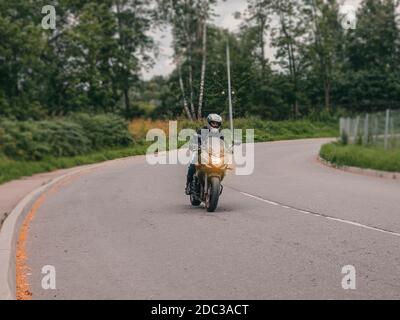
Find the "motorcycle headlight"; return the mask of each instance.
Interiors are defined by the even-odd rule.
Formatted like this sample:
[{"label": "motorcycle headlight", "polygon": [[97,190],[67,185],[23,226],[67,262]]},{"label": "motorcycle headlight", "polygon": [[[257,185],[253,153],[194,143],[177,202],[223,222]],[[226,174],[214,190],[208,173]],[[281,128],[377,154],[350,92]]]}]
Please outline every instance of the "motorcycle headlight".
[{"label": "motorcycle headlight", "polygon": [[219,166],[221,166],[223,163],[223,161],[221,157],[211,156],[211,161],[212,165]]}]

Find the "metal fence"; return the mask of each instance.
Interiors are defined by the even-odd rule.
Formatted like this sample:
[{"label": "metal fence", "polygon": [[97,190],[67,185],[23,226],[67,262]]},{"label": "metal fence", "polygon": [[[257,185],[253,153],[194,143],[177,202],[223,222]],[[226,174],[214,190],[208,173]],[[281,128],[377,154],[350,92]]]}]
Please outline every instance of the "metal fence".
[{"label": "metal fence", "polygon": [[388,150],[389,149],[400,148],[400,110],[386,110],[386,112],[382,112],[371,114],[366,114],[352,118],[340,118],[340,131],[342,144],[349,144],[369,145],[382,147]]}]

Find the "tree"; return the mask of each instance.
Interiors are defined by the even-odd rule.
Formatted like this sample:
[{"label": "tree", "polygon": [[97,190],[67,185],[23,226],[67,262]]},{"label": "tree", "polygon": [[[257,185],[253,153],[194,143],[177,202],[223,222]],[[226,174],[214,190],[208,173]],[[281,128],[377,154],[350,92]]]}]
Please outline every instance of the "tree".
[{"label": "tree", "polygon": [[275,27],[272,33],[272,45],[277,48],[276,58],[277,58],[282,69],[287,71],[290,77],[292,86],[290,95],[293,108],[293,114],[295,118],[300,115],[299,104],[299,83],[303,67],[302,51],[303,49],[303,40],[306,30],[304,23],[304,17],[301,5],[297,0],[275,0],[272,7],[274,12],[278,18],[278,27]]},{"label": "tree", "polygon": [[350,105],[354,111],[373,111],[399,107],[400,70],[399,63],[400,54],[399,47],[400,34],[398,16],[399,2],[392,0],[363,0],[357,14],[358,18],[357,27],[355,30],[350,30],[346,35],[346,64],[345,85],[342,89],[346,98],[344,102]]},{"label": "tree", "polygon": [[308,19],[307,23],[310,27],[305,52],[305,57],[311,70],[310,71],[315,81],[314,85],[322,84],[323,90],[325,110],[329,113],[331,110],[331,99],[332,83],[339,67],[343,63],[340,61],[343,39],[343,30],[340,25],[339,20],[339,7],[336,0],[305,0],[305,5],[304,10]]},{"label": "tree", "polygon": [[252,115],[256,114],[265,117],[276,119],[283,117],[287,117],[287,108],[283,106],[283,99],[280,97],[283,90],[287,86],[282,83],[283,77],[278,76],[272,71],[271,62],[267,59],[265,51],[269,44],[271,27],[274,16],[274,1],[270,0],[248,0],[247,17],[241,27],[241,31],[238,35],[243,57],[238,63],[246,62],[247,66],[251,71],[249,75],[250,83],[247,87],[247,113]]},{"label": "tree", "polygon": [[116,20],[116,34],[118,41],[118,46],[116,49],[116,60],[112,62],[113,68],[114,82],[123,93],[125,108],[125,117],[131,117],[131,103],[129,97],[129,92],[131,88],[139,79],[138,74],[142,66],[151,62],[150,56],[148,54],[149,50],[153,48],[153,39],[147,34],[151,27],[151,20],[152,22],[154,8],[151,8],[149,0],[112,0],[114,16]]},{"label": "tree", "polygon": [[45,112],[41,104],[42,100],[42,94],[43,72],[45,68],[44,62],[41,59],[41,54],[46,44],[42,36],[42,32],[40,26],[40,16],[34,15],[36,6],[29,2],[23,1],[18,1],[10,2],[2,0],[0,3],[0,107],[0,114],[20,119],[33,118],[40,118]]},{"label": "tree", "polygon": [[[172,27],[174,54],[175,61],[178,66],[178,73],[182,104],[186,114],[189,119],[201,118],[204,99],[204,89],[206,73],[207,53],[207,22],[212,12],[212,6],[217,1],[195,0],[159,0],[160,6],[164,8],[164,18]],[[197,99],[198,102],[197,107],[195,102]]]},{"label": "tree", "polygon": [[201,5],[202,7],[201,13],[202,13],[201,21],[202,27],[202,54],[201,75],[199,93],[199,99],[197,113],[197,117],[199,120],[202,116],[202,111],[204,92],[204,88],[206,71],[206,67],[207,59],[206,61],[207,53],[207,21],[209,9],[209,2],[205,0],[203,0]]},{"label": "tree", "polygon": [[249,16],[247,19],[245,27],[251,29],[255,36],[257,43],[256,58],[260,66],[261,70],[261,78],[265,80],[266,71],[266,67],[268,62],[265,55],[266,39],[266,35],[268,30],[271,17],[272,13],[272,0],[248,0],[248,7],[247,9]]},{"label": "tree", "polygon": [[[46,30],[41,27],[41,6],[47,4],[45,0],[31,1],[16,0],[12,2],[0,0],[0,35],[2,39],[0,46],[0,59],[5,63],[0,66],[0,113],[18,117],[38,117],[46,115],[61,115],[76,111],[99,112],[119,112],[129,118],[136,114],[136,109],[130,98],[130,90],[139,83],[139,77],[142,68],[151,64],[149,53],[153,48],[153,42],[148,32],[155,20],[153,16],[157,8],[148,0],[106,0],[102,1],[66,0],[56,4],[57,26],[56,30]],[[36,112],[26,112],[30,107]]]}]

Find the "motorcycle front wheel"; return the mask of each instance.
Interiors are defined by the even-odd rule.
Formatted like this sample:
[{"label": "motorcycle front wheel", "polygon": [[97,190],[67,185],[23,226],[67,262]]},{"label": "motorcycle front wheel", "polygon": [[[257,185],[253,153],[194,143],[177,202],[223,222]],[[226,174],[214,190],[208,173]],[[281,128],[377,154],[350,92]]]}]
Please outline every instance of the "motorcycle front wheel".
[{"label": "motorcycle front wheel", "polygon": [[212,177],[211,176],[210,181],[208,188],[206,203],[206,208],[208,212],[213,212],[216,210],[218,203],[220,192],[220,179],[217,177]]}]

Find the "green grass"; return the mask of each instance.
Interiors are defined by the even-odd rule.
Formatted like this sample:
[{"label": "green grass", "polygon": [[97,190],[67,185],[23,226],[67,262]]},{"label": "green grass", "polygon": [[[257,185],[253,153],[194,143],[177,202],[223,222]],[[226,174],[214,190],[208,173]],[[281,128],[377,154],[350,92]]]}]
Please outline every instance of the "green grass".
[{"label": "green grass", "polygon": [[[319,122],[307,120],[271,121],[264,120],[254,117],[248,118],[238,118],[234,120],[234,128],[243,130],[248,129],[254,129],[256,142],[296,139],[305,138],[328,137],[335,137],[339,136],[339,127],[337,121],[333,121]],[[149,120],[135,119],[130,123],[130,132],[136,141],[140,141],[144,139],[148,131],[153,128],[160,128],[167,132],[168,128],[168,120],[161,120],[153,121]],[[191,121],[183,119],[178,120],[178,131],[182,129],[197,129],[205,125],[203,121]],[[224,120],[223,128],[229,128],[229,122]]]},{"label": "green grass", "polygon": [[338,124],[335,122],[324,123],[326,122],[312,122],[308,120],[300,120],[296,121],[281,121],[275,122],[269,121],[264,124],[264,126],[255,126],[255,142],[287,140],[300,139],[312,138],[335,137],[339,135],[338,128]]},{"label": "green grass", "polygon": [[25,176],[30,176],[34,174],[53,171],[59,169],[63,169],[81,165],[96,163],[119,158],[145,154],[148,146],[148,144],[139,144],[134,146],[100,151],[78,156],[70,157],[60,157],[62,158],[51,157],[38,161],[19,161],[10,159],[3,156],[0,159],[0,184],[15,179]]},{"label": "green grass", "polygon": [[321,147],[320,154],[321,158],[339,166],[349,166],[372,169],[391,172],[400,172],[400,149],[396,149],[387,151],[380,147],[374,147],[354,145],[343,145],[339,143],[330,143]]},{"label": "green grass", "polygon": [[[47,172],[86,164],[90,164],[129,156],[145,154],[148,146],[152,143],[144,143],[142,142],[148,129],[150,129],[152,122],[148,126],[131,133],[137,142],[131,146],[112,149],[106,149],[99,151],[90,152],[86,154],[68,157],[46,157],[39,161],[17,160],[5,156],[0,153],[0,184],[15,179],[25,176],[30,176],[37,173]],[[241,119],[235,119],[235,128],[243,129],[247,129],[251,128],[255,129],[255,141],[258,142],[284,140],[309,138],[338,136],[338,127],[336,122],[312,122],[308,120],[288,121],[281,121],[277,122],[261,120],[257,118],[243,118]],[[199,128],[203,123],[184,120],[179,122],[179,129],[184,128]],[[156,127],[168,127],[167,123],[155,122]]]},{"label": "green grass", "polygon": [[[258,118],[239,118],[234,120],[234,128],[243,130],[245,135],[245,129],[255,129],[255,142],[261,142],[299,139],[312,138],[335,137],[339,135],[339,130],[337,121],[323,122],[318,122],[307,120],[270,121],[263,120]],[[225,127],[228,127],[228,123],[225,123]]]}]

